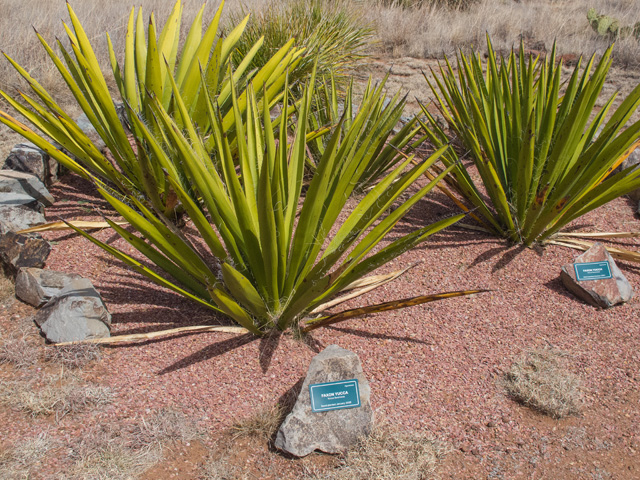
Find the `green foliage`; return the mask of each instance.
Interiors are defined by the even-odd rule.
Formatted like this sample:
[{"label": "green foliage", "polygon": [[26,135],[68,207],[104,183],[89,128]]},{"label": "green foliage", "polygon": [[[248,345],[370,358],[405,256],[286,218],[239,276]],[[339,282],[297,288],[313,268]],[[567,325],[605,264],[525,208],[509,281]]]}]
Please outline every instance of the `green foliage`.
[{"label": "green foliage", "polygon": [[612,40],[632,36],[640,41],[640,22],[638,22],[632,26],[621,26],[619,20],[610,16],[598,14],[594,8],[588,9],[587,18],[593,30],[601,36],[605,36]]},{"label": "green foliage", "polygon": [[[236,52],[233,56],[234,65],[238,65],[260,38],[264,38],[264,47],[252,60],[250,68],[258,68],[264,65],[272,55],[293,38],[295,39],[295,46],[304,50],[300,65],[290,71],[290,80],[292,84],[307,77],[311,72],[316,62],[318,75],[323,76],[330,74],[342,76],[345,70],[358,64],[366,55],[365,49],[372,40],[373,28],[363,24],[362,15],[355,10],[352,4],[344,1],[314,0],[271,0],[263,10],[252,15],[246,27],[245,33],[236,46]],[[231,15],[232,24],[237,23],[241,17]]]},{"label": "green foliage", "polygon": [[[361,136],[358,148],[366,144],[368,149],[365,154],[367,166],[360,179],[356,189],[361,192],[371,187],[391,168],[408,157],[416,144],[421,144],[421,139],[414,143],[414,138],[420,130],[415,117],[406,122],[402,127],[396,130],[403,113],[407,97],[401,97],[399,93],[389,98],[384,91],[387,77],[378,86],[374,86],[370,80],[363,93],[360,105],[372,105],[366,113],[368,119],[363,123],[367,134]],[[327,81],[321,83],[316,91],[307,129],[320,132],[325,125],[337,125],[344,114],[341,127],[345,133],[351,128],[355,114],[358,109],[355,103],[352,83],[346,90],[346,94],[342,95],[337,88],[335,79],[332,75]],[[317,169],[319,160],[325,153],[328,141],[324,135],[309,141],[308,147],[312,154],[308,166],[312,173]],[[371,138],[376,138],[376,144],[371,144]]]},{"label": "green foliage", "polygon": [[456,140],[468,152],[481,178],[482,186],[476,183],[451,147],[444,156],[445,163],[455,167],[451,183],[476,209],[486,226],[500,235],[528,245],[545,239],[573,220],[613,199],[640,187],[640,171],[631,167],[618,173],[612,173],[640,143],[640,121],[624,128],[640,103],[640,86],[636,87],[607,120],[615,95],[599,110],[595,106],[611,64],[611,47],[607,50],[594,69],[594,56],[589,60],[581,75],[579,62],[566,85],[564,93],[560,94],[562,63],[556,63],[555,46],[548,58],[527,58],[521,45],[520,52],[498,60],[488,38],[488,60],[484,66],[475,53],[458,55],[457,75],[448,61],[433,82],[427,79],[438,105],[455,138],[449,138],[428,111],[423,108],[428,120],[423,126],[437,148]]},{"label": "green foliage", "polygon": [[[131,8],[127,27],[124,63],[120,66],[109,39],[111,63],[119,94],[126,107],[127,125],[122,123],[91,44],[79,20],[70,6],[71,27],[65,25],[71,49],[67,49],[59,40],[60,57],[38,33],[38,37],[81,108],[105,143],[112,157],[98,150],[75,122],[25,69],[9,58],[14,67],[27,81],[35,96],[22,93],[16,100],[2,91],[2,96],[41,132],[40,136],[6,113],[0,111],[0,121],[26,137],[70,169],[85,177],[94,176],[122,195],[140,195],[149,199],[154,207],[170,215],[178,205],[175,190],[168,182],[163,169],[173,169],[182,188],[187,189],[180,163],[173,158],[178,152],[163,144],[157,149],[146,140],[149,133],[162,135],[162,128],[153,111],[153,104],[159,100],[164,110],[175,118],[178,126],[183,127],[185,114],[205,136],[211,127],[206,108],[207,95],[215,95],[226,132],[233,139],[235,133],[230,86],[243,90],[239,95],[238,108],[244,109],[247,102],[247,88],[270,105],[275,104],[281,96],[287,69],[295,65],[301,52],[288,43],[271,57],[260,71],[249,71],[248,66],[262,45],[260,40],[255,43],[232,73],[227,62],[249,19],[244,19],[223,38],[219,37],[218,28],[224,2],[220,6],[212,21],[204,31],[202,21],[204,6],[199,11],[179,52],[179,34],[183,7],[178,0],[161,32],[157,31],[152,13],[145,33],[142,9]],[[172,94],[173,78],[185,104],[185,112],[178,113]],[[64,148],[64,152],[41,137],[49,137]],[[212,153],[213,141],[204,146]]]},{"label": "green foliage", "polygon": [[[379,139],[362,128],[369,118],[368,112],[380,99],[379,91],[363,104],[347,130],[338,125],[330,131],[327,147],[302,199],[306,157],[307,120],[312,104],[314,79],[310,78],[296,113],[295,139],[288,141],[288,128],[278,128],[291,121],[283,106],[280,118],[272,119],[267,104],[260,107],[254,94],[249,89],[247,110],[241,113],[238,97],[232,88],[234,121],[237,129],[237,159],[232,152],[220,111],[213,98],[207,97],[207,109],[217,156],[213,162],[206,149],[206,141],[190,118],[178,86],[172,81],[175,106],[184,124],[182,129],[163,107],[160,98],[153,97],[152,110],[162,128],[162,136],[171,149],[179,152],[186,179],[179,178],[174,169],[167,168],[165,174],[209,251],[205,254],[160,214],[132,195],[122,202],[100,187],[100,192],[138,235],[110,222],[115,230],[162,272],[162,276],[127,254],[86,234],[82,234],[153,281],[232,318],[240,325],[256,335],[263,335],[273,329],[299,328],[300,319],[354,282],[425,240],[429,236],[460,219],[459,215],[419,229],[374,252],[381,241],[414,204],[433,188],[443,175],[421,188],[394,211],[386,215],[394,201],[441,156],[444,147],[424,162],[410,168],[411,157],[389,173],[362,199],[334,233],[330,235],[370,159],[366,154],[367,146],[376,145]],[[184,181],[202,198],[199,206],[180,185]],[[146,130],[146,142],[160,150],[158,138]],[[325,319],[314,319],[313,328],[320,327]],[[436,299],[420,297],[416,304]]]}]

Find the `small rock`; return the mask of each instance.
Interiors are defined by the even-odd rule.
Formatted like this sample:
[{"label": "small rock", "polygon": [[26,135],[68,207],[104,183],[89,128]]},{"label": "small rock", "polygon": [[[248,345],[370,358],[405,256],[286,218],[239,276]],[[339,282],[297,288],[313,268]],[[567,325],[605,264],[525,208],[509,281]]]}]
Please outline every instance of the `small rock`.
[{"label": "small rock", "polygon": [[[565,287],[577,296],[586,302],[594,306],[604,308],[608,308],[620,303],[628,302],[633,297],[633,290],[629,282],[619,269],[611,256],[601,243],[595,243],[591,248],[576,258],[574,263],[563,265],[561,273],[561,278]],[[607,261],[609,262],[612,278],[595,280],[577,281],[574,265],[578,263],[598,262]]]},{"label": "small rock", "polygon": [[0,234],[4,234],[10,231],[15,232],[46,223],[46,220],[43,214],[39,211],[32,208],[33,204],[29,204],[25,205],[0,205]]},{"label": "small rock", "polygon": [[15,285],[15,292],[17,297],[23,301],[37,308],[48,302],[51,298],[56,296],[74,280],[83,278],[76,274],[69,274],[36,268],[21,268],[17,275]]},{"label": "small rock", "polygon": [[30,142],[24,142],[13,147],[2,168],[32,174],[39,178],[44,185],[49,186],[57,181],[59,173],[59,167],[58,162],[34,144]]},{"label": "small rock", "polygon": [[[359,357],[354,353],[333,344],[312,359],[309,369],[296,403],[292,411],[287,417],[279,429],[275,443],[276,447],[301,458],[317,449],[327,453],[341,453],[370,433],[373,422],[373,413],[370,403],[370,386],[363,372]],[[309,385],[346,380],[358,379],[361,407],[318,412],[312,412]]]},{"label": "small rock", "polygon": [[0,236],[0,259],[6,272],[13,276],[15,276],[20,268],[25,267],[31,267],[42,268],[51,250],[49,243],[36,234],[19,234],[12,232],[8,232]]},{"label": "small rock", "polygon": [[111,317],[100,295],[95,289],[89,280],[83,278],[71,279],[67,286],[55,297],[50,300],[38,311],[34,319],[48,341],[54,343],[77,341],[94,338],[102,338],[110,336]]},{"label": "small rock", "polygon": [[51,206],[56,201],[50,193],[40,179],[36,176],[28,173],[11,170],[0,170],[0,193],[10,193],[27,195],[40,202],[45,206]]},{"label": "small rock", "polygon": [[76,119],[76,123],[80,129],[84,132],[98,150],[102,152],[106,150],[106,145],[90,121],[85,113],[83,113]]}]

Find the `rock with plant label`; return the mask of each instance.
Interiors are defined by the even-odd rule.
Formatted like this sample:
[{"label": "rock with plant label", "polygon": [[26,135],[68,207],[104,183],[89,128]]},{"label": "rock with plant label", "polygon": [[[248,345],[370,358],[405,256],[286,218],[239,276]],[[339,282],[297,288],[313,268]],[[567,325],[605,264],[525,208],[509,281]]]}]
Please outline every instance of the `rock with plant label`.
[{"label": "rock with plant label", "polygon": [[601,243],[595,243],[591,248],[576,258],[574,262],[563,266],[561,273],[561,278],[566,288],[586,302],[596,307],[607,308],[629,301],[633,295],[633,290],[629,282],[622,273],[609,253]]},{"label": "rock with plant label", "polygon": [[[275,444],[277,448],[299,457],[305,456],[316,450],[334,454],[344,451],[355,444],[358,440],[370,433],[373,423],[373,413],[370,402],[370,386],[363,372],[359,357],[354,353],[335,345],[331,345],[312,359],[308,372],[295,406],[283,423],[278,432]],[[356,380],[360,406],[352,408],[341,408],[324,411],[312,411],[310,387],[331,382],[339,382]],[[335,392],[328,391],[325,396],[341,394],[339,387]]]},{"label": "rock with plant label", "polygon": [[49,342],[55,343],[84,340],[86,339],[110,337],[111,316],[106,307],[100,295],[89,280],[82,278],[72,279],[66,287],[56,296],[51,299],[39,310],[34,319],[36,323],[41,329],[43,334]]}]

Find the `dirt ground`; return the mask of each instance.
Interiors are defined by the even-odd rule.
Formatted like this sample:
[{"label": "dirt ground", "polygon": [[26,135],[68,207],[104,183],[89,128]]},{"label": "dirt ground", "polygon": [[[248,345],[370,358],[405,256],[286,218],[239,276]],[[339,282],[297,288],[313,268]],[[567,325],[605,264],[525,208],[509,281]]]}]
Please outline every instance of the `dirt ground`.
[{"label": "dirt ground", "polygon": [[[297,460],[278,453],[264,436],[236,437],[232,425],[281,400],[303,377],[312,355],[334,342],[359,354],[372,384],[372,402],[378,419],[444,442],[446,452],[433,476],[443,479],[640,479],[640,302],[637,297],[627,304],[604,312],[583,304],[566,292],[558,278],[560,266],[570,262],[579,253],[562,247],[522,249],[486,235],[454,227],[394,262],[394,270],[421,258],[423,264],[378,294],[386,298],[465,288],[490,288],[488,294],[372,316],[318,332],[311,347],[287,336],[260,342],[231,336],[195,335],[101,349],[101,358],[76,367],[47,357],[45,345],[30,322],[35,310],[8,295],[0,304],[0,332],[5,361],[0,366],[0,478],[137,478],[150,479],[227,478],[268,479],[321,478],[340,464],[340,457],[317,454]],[[93,281],[113,314],[113,334],[135,333],[222,320],[210,317],[209,313],[145,281],[85,242],[67,233],[48,233],[54,249],[46,268],[79,273]],[[567,353],[567,368],[582,380],[584,405],[579,414],[558,421],[517,403],[506,394],[500,381],[511,364],[528,351],[551,346]],[[417,100],[429,102],[429,92],[421,73],[437,63],[433,60],[377,58],[356,74],[362,81],[370,74],[379,79],[390,70],[389,90],[410,90],[408,113],[418,112]],[[96,210],[107,208],[85,184],[74,177],[66,177],[51,190],[58,202],[46,212],[49,219],[96,219]],[[108,401],[89,397],[76,404],[64,398],[44,413],[17,401],[28,389],[42,393],[50,377],[60,386],[72,381],[109,390]],[[619,199],[577,221],[573,226],[585,231],[639,231],[640,223],[631,200]],[[450,214],[456,209],[446,197],[436,194],[421,202],[399,227],[402,232]],[[605,93],[627,93],[640,82],[640,72],[612,69]],[[164,408],[183,412],[179,427],[152,420]],[[636,291],[640,288],[640,269],[628,262],[618,263]],[[20,138],[0,130],[0,156],[4,157]],[[44,441],[32,457],[16,455],[24,440]],[[97,235],[121,248],[123,243],[106,230]],[[640,240],[623,240],[623,246],[637,250]],[[6,353],[6,345],[16,345],[22,355]]]}]

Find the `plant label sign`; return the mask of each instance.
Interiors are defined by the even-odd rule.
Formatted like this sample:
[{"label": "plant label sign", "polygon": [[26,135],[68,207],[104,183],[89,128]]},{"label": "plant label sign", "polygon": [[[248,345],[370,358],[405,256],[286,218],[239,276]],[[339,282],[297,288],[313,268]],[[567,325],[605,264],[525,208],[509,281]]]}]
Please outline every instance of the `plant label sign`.
[{"label": "plant label sign", "polygon": [[610,265],[608,261],[597,261],[599,262],[574,263],[574,268],[576,276],[576,280],[579,281],[595,280],[608,279],[612,278]]},{"label": "plant label sign", "polygon": [[309,385],[312,412],[323,412],[325,411],[359,407],[361,406],[358,382],[357,379]]}]

